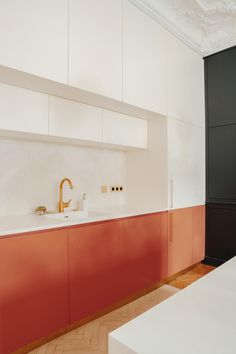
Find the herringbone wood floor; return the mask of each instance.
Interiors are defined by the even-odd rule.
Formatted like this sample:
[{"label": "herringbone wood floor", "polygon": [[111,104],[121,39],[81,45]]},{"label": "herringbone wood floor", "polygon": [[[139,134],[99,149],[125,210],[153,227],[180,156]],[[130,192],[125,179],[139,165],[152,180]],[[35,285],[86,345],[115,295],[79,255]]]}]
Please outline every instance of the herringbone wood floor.
[{"label": "herringbone wood floor", "polygon": [[120,308],[82,326],[30,352],[36,354],[107,354],[107,340],[109,332],[110,332],[154,306],[164,300],[171,296],[183,288],[207,273],[213,269],[213,267],[199,265],[199,266],[170,282],[169,285],[165,285],[158,289]]},{"label": "herringbone wood floor", "polygon": [[196,266],[196,267],[180,276],[179,276],[174,280],[168,283],[170,285],[177,288],[182,289],[189,285],[200,278],[208,273],[214,269],[214,267],[202,264],[200,264]]}]

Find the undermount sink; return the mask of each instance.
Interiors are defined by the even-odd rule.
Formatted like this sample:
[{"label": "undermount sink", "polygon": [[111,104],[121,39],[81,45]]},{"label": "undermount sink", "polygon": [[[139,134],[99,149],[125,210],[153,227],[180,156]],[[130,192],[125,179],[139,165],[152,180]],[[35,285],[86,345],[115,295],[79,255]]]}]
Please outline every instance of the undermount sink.
[{"label": "undermount sink", "polygon": [[46,217],[49,218],[59,220],[71,221],[81,219],[87,219],[89,215],[88,216],[88,211],[71,211],[67,212],[59,213],[47,214]]}]

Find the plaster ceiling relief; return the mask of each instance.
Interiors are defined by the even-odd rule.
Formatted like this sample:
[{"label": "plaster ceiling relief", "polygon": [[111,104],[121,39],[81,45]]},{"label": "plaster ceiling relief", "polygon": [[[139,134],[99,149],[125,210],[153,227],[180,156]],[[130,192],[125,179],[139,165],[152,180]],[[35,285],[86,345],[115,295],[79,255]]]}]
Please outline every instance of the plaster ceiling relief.
[{"label": "plaster ceiling relief", "polygon": [[152,0],[129,0],[163,25],[169,30],[197,51],[203,56],[213,53],[231,46],[236,45],[236,0]]}]

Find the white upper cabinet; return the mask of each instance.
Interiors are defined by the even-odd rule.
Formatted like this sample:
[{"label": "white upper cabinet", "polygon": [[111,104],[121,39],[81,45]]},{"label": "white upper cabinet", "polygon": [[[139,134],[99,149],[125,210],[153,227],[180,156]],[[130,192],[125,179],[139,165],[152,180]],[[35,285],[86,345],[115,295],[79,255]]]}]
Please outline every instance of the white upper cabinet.
[{"label": "white upper cabinet", "polygon": [[50,103],[49,118],[50,122],[49,127],[49,134],[55,136],[93,141],[101,142],[102,138],[102,109],[84,104],[56,97],[50,97]]},{"label": "white upper cabinet", "polygon": [[174,208],[189,207],[195,205],[201,205],[205,203],[205,132],[204,128],[200,127],[173,119],[168,118],[168,166],[169,188],[169,208]]},{"label": "white upper cabinet", "polygon": [[69,36],[70,40],[69,45],[69,84],[76,87],[122,101],[122,0],[70,0],[69,9]]},{"label": "white upper cabinet", "polygon": [[145,120],[129,116],[119,113],[107,110],[103,110],[103,142],[106,143],[142,148],[147,148],[147,121]]},{"label": "white upper cabinet", "polygon": [[149,110],[163,114],[167,114],[167,60],[166,49],[169,33],[152,19],[127,1],[124,1],[124,32],[123,37],[124,41],[123,66],[123,93],[125,102]]},{"label": "white upper cabinet", "polygon": [[68,59],[68,0],[0,0],[0,64],[63,83],[67,83]]},{"label": "white upper cabinet", "polygon": [[0,129],[7,130],[11,130],[15,131],[32,133],[43,134],[48,134],[48,96],[40,93],[0,83]]},{"label": "white upper cabinet", "polygon": [[183,43],[173,36],[170,36],[168,43],[168,116],[201,126],[204,126],[205,122],[204,99],[204,62],[201,56]]}]

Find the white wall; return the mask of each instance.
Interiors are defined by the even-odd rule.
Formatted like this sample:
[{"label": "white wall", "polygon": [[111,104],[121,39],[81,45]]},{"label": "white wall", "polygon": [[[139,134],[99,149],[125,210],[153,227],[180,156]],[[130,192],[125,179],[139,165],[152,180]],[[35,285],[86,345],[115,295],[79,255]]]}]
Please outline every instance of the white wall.
[{"label": "white wall", "polygon": [[126,200],[126,193],[113,193],[101,194],[101,185],[125,185],[126,171],[126,153],[120,151],[86,148],[60,144],[52,144],[0,138],[0,215],[17,215],[31,213],[37,205],[45,205],[50,209],[56,209],[58,198],[58,187],[61,179],[68,176],[72,181],[74,185],[74,190],[65,187],[65,200],[72,198],[73,202],[70,206],[73,208],[77,206],[79,200],[84,192],[88,193],[91,207],[110,206],[116,206],[124,204]]},{"label": "white wall", "polygon": [[132,151],[127,152],[127,203],[134,208],[152,209],[159,210],[159,209],[166,210],[168,205],[167,194],[168,196],[167,187],[168,176],[167,161],[168,161],[167,154],[167,119],[153,114],[153,119],[150,119],[148,125],[148,150]]},{"label": "white wall", "polygon": [[169,183],[169,208],[179,208],[188,207],[196,205],[201,205],[205,203],[205,128],[179,120],[171,118],[167,118],[168,134],[168,179],[173,183],[171,189]]}]

